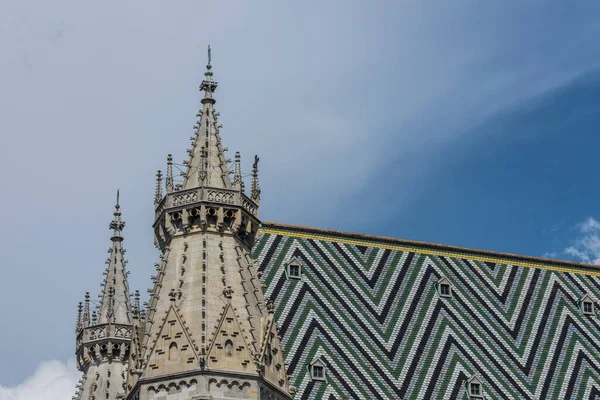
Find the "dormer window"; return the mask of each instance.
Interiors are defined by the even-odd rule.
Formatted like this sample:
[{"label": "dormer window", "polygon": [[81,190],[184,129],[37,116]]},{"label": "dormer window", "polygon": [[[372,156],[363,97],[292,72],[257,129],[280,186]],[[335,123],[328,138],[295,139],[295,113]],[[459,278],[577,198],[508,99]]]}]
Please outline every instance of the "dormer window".
[{"label": "dormer window", "polygon": [[287,266],[287,274],[289,278],[298,279],[302,278],[301,277],[302,269],[302,265],[298,259],[294,258],[289,261],[289,262]]},{"label": "dormer window", "polygon": [[326,370],[324,362],[319,358],[317,358],[310,364],[309,368],[311,376],[313,380],[324,381],[326,380]]},{"label": "dormer window", "polygon": [[483,393],[483,388],[481,380],[476,376],[471,377],[467,382],[467,389],[469,397],[469,398],[474,399],[482,399],[484,398]]},{"label": "dormer window", "polygon": [[315,365],[311,368],[313,368],[313,378],[318,379],[323,379],[324,377],[324,367],[319,365]]},{"label": "dormer window", "polygon": [[445,283],[440,285],[440,295],[443,297],[451,297],[451,289],[449,284],[445,284]]},{"label": "dormer window", "polygon": [[594,315],[595,313],[595,304],[593,300],[590,296],[586,294],[579,302],[580,303],[580,307],[582,311],[585,315]]},{"label": "dormer window", "polygon": [[481,395],[481,385],[478,383],[471,383],[470,386],[470,395],[473,397],[480,397]]},{"label": "dormer window", "polygon": [[452,296],[452,285],[450,281],[447,278],[443,277],[437,283],[437,291],[440,297],[445,298],[451,298]]}]

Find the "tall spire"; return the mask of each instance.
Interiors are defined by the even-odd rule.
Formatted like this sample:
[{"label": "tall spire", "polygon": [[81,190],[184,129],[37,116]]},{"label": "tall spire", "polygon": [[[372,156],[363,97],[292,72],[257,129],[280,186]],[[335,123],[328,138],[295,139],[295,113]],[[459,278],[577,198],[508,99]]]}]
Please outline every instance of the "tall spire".
[{"label": "tall spire", "polygon": [[182,380],[198,382],[193,392],[176,394],[183,399],[231,398],[234,393],[224,392],[221,382],[248,382],[248,392],[243,394],[245,383],[235,390],[236,396],[258,398],[291,399],[288,379],[273,313],[269,311],[251,253],[259,231],[259,213],[258,156],[255,160],[252,176],[252,197],[244,194],[240,156],[236,153],[232,183],[219,132],[218,113],[214,111],[216,83],[213,79],[210,50],[209,61],[200,89],[204,94],[189,159],[184,162],[188,167],[182,188],[166,194],[155,207],[154,222],[155,242],[161,251],[161,262],[156,264],[157,274],[153,276],[144,329],[139,378],[133,385],[127,400],[153,398],[163,396],[161,388]]},{"label": "tall spire", "polygon": [[211,50],[209,45],[208,54],[208,63],[206,67],[205,77],[200,86],[200,91],[205,92],[202,101],[202,109],[198,114],[200,118],[199,122],[195,125],[195,138],[190,151],[190,159],[184,163],[188,165],[188,170],[184,177],[183,190],[202,186],[231,189],[231,182],[226,158],[224,153],[226,149],[222,146],[219,130],[221,126],[217,122],[218,113],[215,112],[214,105],[216,101],[213,96],[218,84],[213,79],[211,60]]}]

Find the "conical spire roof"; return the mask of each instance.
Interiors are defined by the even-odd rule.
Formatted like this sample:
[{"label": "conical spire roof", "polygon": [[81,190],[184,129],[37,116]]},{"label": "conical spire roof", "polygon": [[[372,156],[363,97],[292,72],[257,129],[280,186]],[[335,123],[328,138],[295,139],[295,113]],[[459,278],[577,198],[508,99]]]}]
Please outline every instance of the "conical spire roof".
[{"label": "conical spire roof", "polygon": [[125,226],[125,222],[121,220],[121,214],[119,202],[119,194],[117,191],[117,201],[115,206],[114,217],[109,226],[113,233],[111,238],[112,244],[108,251],[109,255],[107,262],[107,268],[105,272],[105,279],[99,307],[97,324],[115,323],[116,324],[132,324],[130,304],[130,300],[124,256],[125,251],[122,245],[123,238],[122,231]]},{"label": "conical spire roof", "polygon": [[200,91],[204,91],[204,97],[201,101],[202,108],[198,115],[200,119],[195,126],[195,138],[190,151],[190,158],[187,162],[188,170],[184,178],[183,190],[204,186],[216,188],[231,188],[228,167],[219,132],[220,126],[217,119],[219,115],[215,110],[214,105],[216,101],[212,96],[217,87],[217,82],[213,80],[213,75],[211,63],[211,51],[209,45],[208,54],[208,62],[205,77],[200,86]]},{"label": "conical spire roof", "polygon": [[[151,381],[155,388],[178,380],[185,374],[190,377],[208,371],[220,383],[219,375],[230,379],[233,374],[261,389],[260,397],[267,397],[291,399],[288,380],[273,315],[266,306],[257,270],[250,251],[258,236],[260,188],[258,182],[258,156],[254,160],[252,175],[252,194],[248,197],[243,190],[243,179],[239,152],[231,169],[221,142],[214,96],[217,85],[213,78],[209,46],[209,61],[200,89],[204,94],[188,159],[183,184],[173,184],[172,157],[167,158],[166,194],[163,198],[162,175],[158,173],[155,197],[155,243],[161,251],[159,263],[155,264],[158,273],[154,276],[144,329],[139,368],[139,382],[129,397],[133,398],[146,389],[141,387]],[[212,385],[198,385],[198,395],[203,398],[223,397],[223,389]]]}]

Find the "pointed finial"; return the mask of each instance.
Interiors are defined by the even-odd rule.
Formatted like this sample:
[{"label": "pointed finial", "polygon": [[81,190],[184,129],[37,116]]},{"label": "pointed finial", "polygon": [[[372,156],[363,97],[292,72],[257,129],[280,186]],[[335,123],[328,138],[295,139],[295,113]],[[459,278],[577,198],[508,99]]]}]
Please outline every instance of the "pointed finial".
[{"label": "pointed finial", "polygon": [[157,183],[156,184],[155,199],[154,203],[157,204],[161,202],[163,197],[162,192],[162,174],[161,170],[158,170],[156,176]]},{"label": "pointed finial", "polygon": [[84,327],[88,327],[90,322],[90,296],[89,292],[86,292],[85,297],[85,304],[83,314],[83,325]]},{"label": "pointed finial", "polygon": [[174,188],[173,172],[172,165],[172,155],[168,154],[167,161],[167,165],[166,186],[166,192],[169,193],[173,192]]},{"label": "pointed finial", "polygon": [[212,66],[211,65],[211,48],[209,44],[208,46],[208,62],[207,67],[206,65],[207,70],[211,70]]},{"label": "pointed finial", "polygon": [[251,198],[253,200],[258,203],[260,200],[260,190],[258,178],[258,166],[259,158],[256,154],[255,156],[255,160],[253,166],[252,177]]},{"label": "pointed finial", "polygon": [[242,179],[241,168],[241,157],[239,152],[235,152],[235,165],[234,176],[232,184],[234,188],[242,192],[244,191],[244,184]]},{"label": "pointed finial", "polygon": [[134,296],[133,311],[132,313],[134,317],[139,318],[140,314],[140,295],[139,290],[136,290]]},{"label": "pointed finial", "polygon": [[78,305],[78,310],[76,328],[76,333],[78,333],[82,328],[82,314],[83,306],[82,302],[79,302]]},{"label": "pointed finial", "polygon": [[119,201],[119,190],[117,190],[117,197],[114,214],[113,212],[114,218],[109,225],[109,228],[113,230],[113,239],[117,239],[122,238],[120,232],[124,229],[125,223],[121,219],[121,215]]},{"label": "pointed finial", "polygon": [[212,80],[213,72],[211,71],[212,67],[211,62],[211,49],[209,45],[208,50],[208,63],[206,67],[207,69],[205,73],[205,78],[202,82],[200,86],[200,90],[205,92],[205,97],[201,102],[202,104],[209,103],[214,104],[215,100],[212,97],[212,93],[216,90],[217,86],[217,82]]}]

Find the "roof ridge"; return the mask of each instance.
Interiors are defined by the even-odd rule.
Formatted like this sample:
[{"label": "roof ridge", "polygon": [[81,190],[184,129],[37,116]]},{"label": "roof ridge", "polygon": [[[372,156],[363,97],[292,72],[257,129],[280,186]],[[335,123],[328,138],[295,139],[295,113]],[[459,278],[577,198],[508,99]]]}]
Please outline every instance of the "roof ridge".
[{"label": "roof ridge", "polygon": [[426,249],[430,249],[483,256],[515,261],[543,264],[549,264],[557,266],[575,267],[600,271],[600,265],[583,263],[579,262],[538,257],[520,254],[481,249],[477,249],[436,243],[405,239],[343,231],[272,222],[267,222],[263,221],[261,225],[261,230],[276,229],[291,231],[312,233],[321,236],[332,236],[349,238],[366,242],[376,244],[377,242],[402,246],[412,246]]}]

